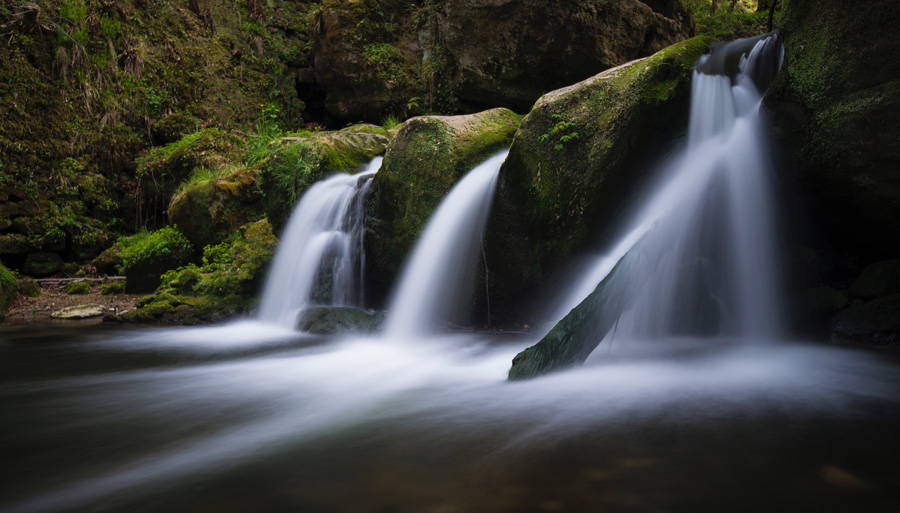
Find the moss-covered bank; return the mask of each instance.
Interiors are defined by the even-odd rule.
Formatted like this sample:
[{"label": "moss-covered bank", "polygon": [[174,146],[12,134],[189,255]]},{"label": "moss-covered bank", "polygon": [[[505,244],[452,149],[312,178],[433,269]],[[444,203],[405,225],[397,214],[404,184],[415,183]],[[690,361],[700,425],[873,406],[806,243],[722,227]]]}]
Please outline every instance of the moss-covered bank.
[{"label": "moss-covered bank", "polygon": [[205,248],[202,265],[190,264],[165,273],[157,290],[139,301],[136,309],[117,316],[109,316],[107,320],[141,323],[172,323],[193,324],[223,320],[233,316],[248,313],[255,305],[265,270],[277,246],[277,241],[268,222],[263,220],[243,226],[237,230],[223,243]]}]

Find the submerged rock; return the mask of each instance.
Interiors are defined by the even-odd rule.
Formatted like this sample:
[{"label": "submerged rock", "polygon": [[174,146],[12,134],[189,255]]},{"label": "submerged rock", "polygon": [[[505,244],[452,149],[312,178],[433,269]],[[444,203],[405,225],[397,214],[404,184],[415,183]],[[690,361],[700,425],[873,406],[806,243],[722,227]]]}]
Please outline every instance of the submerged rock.
[{"label": "submerged rock", "polygon": [[373,332],[380,328],[384,321],[385,315],[383,311],[371,313],[358,308],[348,307],[314,307],[305,310],[299,314],[297,322],[297,329],[314,334],[329,334],[356,333],[360,332],[367,333]]},{"label": "submerged rock", "polygon": [[653,242],[653,238],[646,238],[631,249],[616,265],[591,294],[565,316],[537,344],[526,349],[514,357],[508,376],[510,381],[528,379],[583,363],[625,311],[631,307],[649,278],[650,272],[638,273],[634,270],[648,271],[655,268],[663,254],[669,248],[647,248]]},{"label": "submerged rock", "polygon": [[51,317],[55,319],[67,319],[76,320],[102,316],[104,313],[104,309],[103,305],[89,304],[69,307],[59,310],[51,314]]},{"label": "submerged rock", "polygon": [[495,321],[508,324],[521,324],[530,317],[537,304],[527,298],[539,297],[536,291],[545,289],[556,272],[577,253],[599,238],[614,214],[625,206],[640,183],[646,180],[656,161],[687,129],[692,69],[695,62],[708,48],[709,38],[695,38],[674,45],[650,57],[609,70],[577,84],[544,95],[524,119],[500,173],[498,188],[485,239],[490,280],[491,310]]},{"label": "submerged rock", "polygon": [[431,214],[457,181],[478,164],[510,144],[520,123],[520,117],[508,109],[493,109],[482,113],[460,116],[427,116],[412,118],[406,122],[388,148],[382,167],[373,180],[370,199],[365,242],[367,290],[376,305],[381,303],[399,274],[400,268],[425,226]]}]

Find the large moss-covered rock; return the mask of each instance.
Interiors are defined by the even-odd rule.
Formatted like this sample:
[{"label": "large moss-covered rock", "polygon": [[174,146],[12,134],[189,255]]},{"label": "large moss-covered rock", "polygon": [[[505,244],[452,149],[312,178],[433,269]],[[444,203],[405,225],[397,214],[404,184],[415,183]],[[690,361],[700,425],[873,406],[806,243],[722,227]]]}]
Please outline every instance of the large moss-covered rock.
[{"label": "large moss-covered rock", "polygon": [[193,244],[196,250],[201,251],[205,246],[218,244],[237,228],[249,222],[257,220],[263,216],[261,198],[256,181],[256,170],[252,168],[238,170],[228,176],[192,183],[174,197],[168,207],[169,223],[176,225]]},{"label": "large moss-covered rock", "polygon": [[184,137],[173,143],[153,148],[145,155],[138,159],[137,178],[138,187],[135,193],[137,203],[142,210],[139,220],[144,224],[148,222],[159,223],[178,186],[196,172],[203,169],[216,169],[239,159],[245,141],[240,136],[213,128],[199,131]]},{"label": "large moss-covered rock", "polygon": [[460,116],[428,116],[412,118],[405,123],[389,147],[381,169],[373,180],[370,199],[365,242],[367,290],[374,304],[380,304],[398,275],[400,268],[425,226],[431,214],[455,183],[477,164],[509,145],[520,123],[520,117],[506,109],[493,109],[482,113]]},{"label": "large moss-covered rock", "polygon": [[151,233],[144,233],[120,239],[119,243],[122,244],[122,268],[126,277],[126,291],[130,293],[150,292],[159,286],[162,274],[169,270],[188,264],[194,257],[194,249],[189,240],[175,227],[168,226]]},{"label": "large moss-covered rock", "polygon": [[297,329],[315,334],[367,333],[374,332],[383,324],[385,316],[383,311],[371,313],[361,309],[349,307],[316,307],[306,309],[298,315]]},{"label": "large moss-covered rock", "polygon": [[601,71],[656,52],[691,35],[691,21],[680,2],[655,2],[660,12],[651,7],[654,3],[635,0],[607,2],[560,0],[445,0],[436,11],[436,37],[450,56],[455,72],[450,77],[452,90],[458,98],[476,105],[505,106],[524,113],[544,93],[585,79]]},{"label": "large moss-covered rock", "polygon": [[819,246],[832,246],[839,252],[855,255],[865,263],[900,255],[900,123],[900,42],[896,28],[900,23],[900,10],[894,0],[874,0],[855,8],[843,0],[790,0],[785,6],[781,26],[785,44],[785,57],[783,69],[765,97],[764,105],[788,160],[784,167],[810,211]]},{"label": "large moss-covered rock", "polygon": [[192,324],[218,321],[249,312],[256,303],[264,273],[277,245],[277,240],[268,221],[265,219],[239,227],[225,242],[205,248],[202,265],[191,264],[165,273],[157,290],[139,301],[136,309],[117,316],[112,316],[105,320],[139,323],[169,323]]},{"label": "large moss-covered rock", "polygon": [[13,274],[4,266],[0,262],[0,319],[4,318],[10,306],[12,305],[16,298],[17,290],[17,283]]},{"label": "large moss-covered rock", "polygon": [[695,38],[674,45],[650,57],[609,70],[577,84],[544,95],[525,118],[500,173],[498,188],[485,239],[490,280],[491,310],[493,321],[508,324],[528,324],[536,302],[530,300],[572,256],[600,237],[602,229],[611,226],[612,214],[621,209],[641,180],[647,178],[656,158],[684,134],[687,126],[692,69],[694,62],[708,49],[708,38]]},{"label": "large moss-covered rock", "polygon": [[338,131],[320,132],[298,137],[285,137],[270,144],[261,157],[257,178],[262,197],[263,209],[276,231],[281,229],[301,196],[312,183],[333,173],[340,172],[355,172],[358,168],[384,152],[391,140],[391,135],[383,128],[370,125],[358,125]]}]

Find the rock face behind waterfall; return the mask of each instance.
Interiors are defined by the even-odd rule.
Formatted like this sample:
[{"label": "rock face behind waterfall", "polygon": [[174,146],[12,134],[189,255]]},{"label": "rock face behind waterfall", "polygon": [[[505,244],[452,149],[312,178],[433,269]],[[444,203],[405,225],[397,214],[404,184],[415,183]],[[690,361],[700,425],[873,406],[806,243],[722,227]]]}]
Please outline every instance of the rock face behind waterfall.
[{"label": "rock face behind waterfall", "polygon": [[622,0],[607,2],[580,0],[444,0],[422,4],[408,0],[390,0],[378,2],[356,1],[326,2],[315,17],[315,84],[325,92],[324,108],[334,120],[365,120],[376,123],[390,113],[416,114],[428,111],[473,111],[502,105],[524,113],[542,93],[574,83],[601,71],[650,54],[692,35],[692,21],[680,2]]},{"label": "rock face behind waterfall", "polygon": [[783,17],[785,49],[784,69],[766,95],[764,106],[789,159],[787,167],[809,205],[822,239],[843,252],[858,255],[869,261],[900,256],[900,99],[900,39],[897,35],[900,13],[896,0],[867,1],[864,8],[853,9],[841,1],[790,0]]},{"label": "rock face behind waterfall", "polygon": [[[853,9],[841,1],[790,0],[781,21],[785,45],[785,59],[783,70],[767,93],[763,104],[785,158],[784,175],[800,198],[814,232],[812,239],[802,242],[816,251],[797,265],[807,289],[802,297],[817,298],[815,291],[828,290],[833,295],[854,297],[853,306],[844,301],[827,309],[801,298],[799,311],[816,311],[808,316],[809,326],[823,335],[830,328],[833,337],[842,342],[900,341],[900,314],[896,308],[884,308],[891,297],[860,297],[847,287],[866,265],[900,257],[900,76],[900,40],[897,36],[900,14],[896,1],[880,0],[866,2],[864,8]],[[848,309],[836,313],[842,305]]]},{"label": "rock face behind waterfall", "polygon": [[521,111],[527,110],[543,93],[584,79],[597,72],[658,51],[685,38],[690,32],[690,20],[680,2],[667,2],[670,8],[657,11],[651,7],[652,2],[631,1],[609,2],[599,6],[597,2],[546,0],[492,1],[485,0],[446,0],[437,12],[436,30],[440,41],[455,65],[451,88],[460,100],[478,105],[502,105]]},{"label": "rock face behind waterfall", "polygon": [[389,146],[381,169],[374,179],[370,195],[365,242],[367,289],[371,304],[381,304],[398,275],[401,267],[434,210],[456,182],[475,166],[496,152],[509,146],[520,123],[520,117],[506,109],[493,109],[482,113],[460,116],[429,116],[413,118],[407,121]]},{"label": "rock face behind waterfall", "polygon": [[686,131],[689,104],[691,71],[695,61],[707,50],[710,39],[695,38],[677,44],[650,57],[612,69],[572,86],[545,94],[525,118],[500,174],[498,189],[486,236],[487,259],[490,273],[491,309],[495,322],[521,324],[532,322],[529,316],[536,306],[525,298],[534,297],[560,267],[577,252],[584,250],[612,212],[623,205],[624,195],[644,178],[652,160]]}]

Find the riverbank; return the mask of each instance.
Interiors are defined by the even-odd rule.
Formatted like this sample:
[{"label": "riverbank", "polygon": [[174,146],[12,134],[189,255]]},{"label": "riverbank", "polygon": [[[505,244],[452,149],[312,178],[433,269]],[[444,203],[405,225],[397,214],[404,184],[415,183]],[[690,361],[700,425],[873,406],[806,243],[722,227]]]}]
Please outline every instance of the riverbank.
[{"label": "riverbank", "polygon": [[55,321],[52,314],[66,308],[82,305],[97,305],[101,307],[103,314],[82,320],[78,322],[100,322],[105,314],[119,314],[132,309],[143,294],[113,294],[105,295],[101,293],[99,285],[93,286],[87,294],[67,294],[64,286],[43,284],[41,288],[42,294],[38,297],[27,297],[20,294],[10,308],[4,321],[8,323],[44,323]]}]

